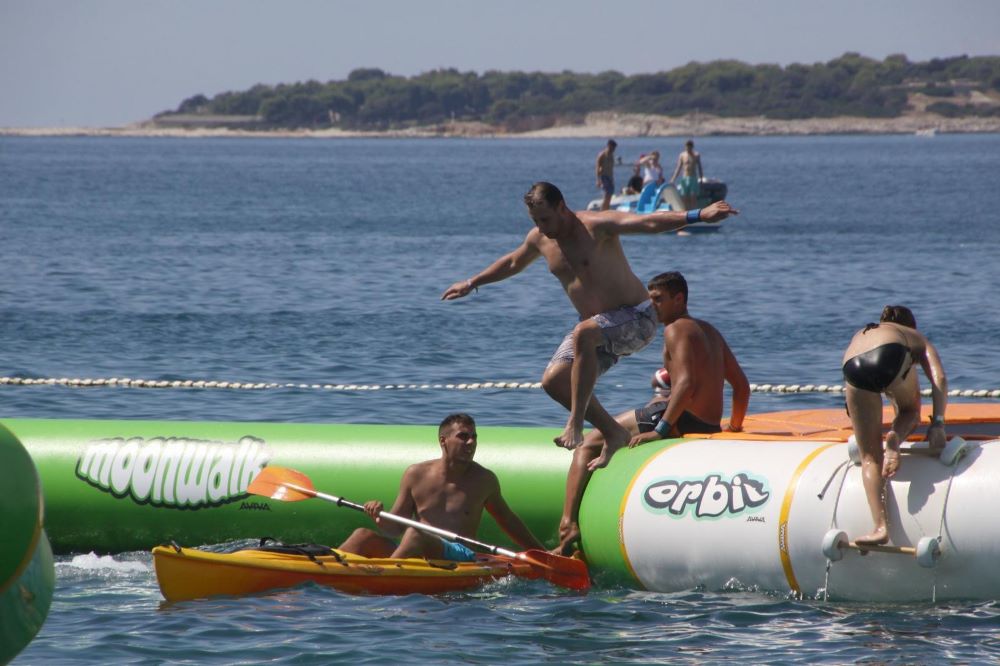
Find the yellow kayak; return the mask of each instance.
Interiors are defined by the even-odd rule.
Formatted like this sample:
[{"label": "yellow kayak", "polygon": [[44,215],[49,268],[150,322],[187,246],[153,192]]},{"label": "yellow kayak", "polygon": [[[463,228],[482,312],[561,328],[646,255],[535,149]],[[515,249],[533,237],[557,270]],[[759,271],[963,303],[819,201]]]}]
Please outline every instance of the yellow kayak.
[{"label": "yellow kayak", "polygon": [[164,598],[172,602],[222,595],[243,595],[290,587],[310,582],[354,594],[388,594],[401,595],[413,593],[432,594],[474,588],[490,581],[513,575],[535,579],[539,574],[528,564],[502,556],[481,556],[476,561],[459,563],[450,561],[417,559],[368,558],[324,547],[306,552],[276,552],[268,550],[249,549],[228,553],[217,553],[175,546],[158,546],[152,551],[157,579]]}]

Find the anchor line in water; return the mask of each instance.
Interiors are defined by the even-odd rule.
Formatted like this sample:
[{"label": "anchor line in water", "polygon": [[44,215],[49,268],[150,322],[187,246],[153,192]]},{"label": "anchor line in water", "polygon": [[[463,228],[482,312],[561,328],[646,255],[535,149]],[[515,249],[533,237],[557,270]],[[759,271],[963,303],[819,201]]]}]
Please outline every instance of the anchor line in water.
[{"label": "anchor line in water", "polygon": [[[355,392],[393,390],[536,390],[542,389],[541,382],[509,381],[486,381],[455,383],[362,384],[328,383],[246,382],[218,380],[158,380],[127,378],[54,378],[0,377],[0,386],[63,386],[75,388],[215,389],[238,390],[310,390]],[[750,383],[751,393],[788,394],[820,393],[841,394],[846,389],[841,385]],[[953,389],[948,391],[948,397],[1000,398],[1000,388],[990,389]],[[924,396],[931,396],[931,389],[925,389],[920,392]],[[613,385],[620,389],[621,383]]]}]

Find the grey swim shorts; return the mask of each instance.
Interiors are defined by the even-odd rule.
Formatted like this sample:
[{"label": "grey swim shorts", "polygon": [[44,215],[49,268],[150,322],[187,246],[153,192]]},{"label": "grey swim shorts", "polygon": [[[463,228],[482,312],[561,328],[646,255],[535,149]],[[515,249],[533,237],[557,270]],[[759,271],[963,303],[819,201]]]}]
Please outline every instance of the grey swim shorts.
[{"label": "grey swim shorts", "polygon": [[[604,342],[598,349],[599,371],[602,374],[612,367],[621,356],[626,356],[639,351],[649,344],[655,336],[657,326],[655,312],[650,301],[648,300],[634,306],[625,306],[593,316],[591,320],[595,321],[601,329],[604,337]],[[574,355],[572,330],[563,340],[551,358],[549,366],[559,362],[572,362]]]}]

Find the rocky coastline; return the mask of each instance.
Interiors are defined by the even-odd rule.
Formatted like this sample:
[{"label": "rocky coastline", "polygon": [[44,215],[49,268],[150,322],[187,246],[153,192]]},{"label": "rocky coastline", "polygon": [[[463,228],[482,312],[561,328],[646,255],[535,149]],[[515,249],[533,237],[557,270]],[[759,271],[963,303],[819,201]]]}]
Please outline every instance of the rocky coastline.
[{"label": "rocky coastline", "polygon": [[434,125],[381,131],[365,131],[334,129],[252,129],[241,127],[239,122],[221,122],[210,119],[193,119],[182,123],[151,120],[118,127],[0,128],[0,136],[88,136],[157,137],[349,138],[422,138],[445,137],[476,138],[599,138],[697,136],[779,136],[857,134],[909,134],[932,135],[938,133],[1000,133],[1000,116],[950,118],[931,113],[919,112],[892,118],[841,117],[779,120],[762,117],[726,118],[702,114],[689,114],[681,117],[603,112],[589,114],[580,122],[557,122],[550,127],[526,132],[509,132],[500,127],[478,122],[448,122]]}]

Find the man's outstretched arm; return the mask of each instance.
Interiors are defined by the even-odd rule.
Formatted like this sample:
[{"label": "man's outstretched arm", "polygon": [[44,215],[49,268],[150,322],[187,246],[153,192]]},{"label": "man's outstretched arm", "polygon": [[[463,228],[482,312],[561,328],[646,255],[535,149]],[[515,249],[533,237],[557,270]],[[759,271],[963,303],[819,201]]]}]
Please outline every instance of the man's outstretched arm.
[{"label": "man's outstretched arm", "polygon": [[522,245],[513,251],[501,257],[488,267],[473,277],[453,284],[442,295],[441,300],[452,300],[466,296],[473,290],[483,285],[500,281],[519,273],[540,255],[536,246],[529,241],[531,234],[529,233]]},{"label": "man's outstretched arm", "polygon": [[620,234],[660,233],[678,230],[694,222],[718,222],[725,219],[731,215],[738,215],[739,211],[733,208],[726,201],[718,201],[700,210],[690,211],[661,211],[647,214],[627,213],[620,213],[616,215],[609,215],[606,221],[599,226],[615,231]]}]

